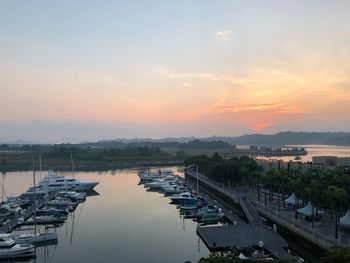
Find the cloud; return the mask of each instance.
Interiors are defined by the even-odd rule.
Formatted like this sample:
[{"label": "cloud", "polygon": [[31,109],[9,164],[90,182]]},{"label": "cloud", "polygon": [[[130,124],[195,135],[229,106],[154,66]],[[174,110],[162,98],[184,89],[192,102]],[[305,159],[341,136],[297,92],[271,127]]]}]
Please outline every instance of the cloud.
[{"label": "cloud", "polygon": [[215,34],[216,40],[219,41],[227,41],[231,40],[232,35],[232,31],[228,30],[224,31],[220,31]]},{"label": "cloud", "polygon": [[270,103],[268,104],[251,104],[243,105],[225,106],[221,106],[216,108],[216,112],[217,111],[224,113],[237,113],[256,112],[267,112],[274,113],[295,114],[300,112],[300,111],[298,107],[289,105],[284,103]]},{"label": "cloud", "polygon": [[264,130],[268,127],[272,126],[272,124],[270,123],[259,123],[255,125],[254,128],[254,129],[256,132],[260,132]]},{"label": "cloud", "polygon": [[177,72],[166,68],[160,65],[148,65],[150,75],[151,74],[160,75],[165,76],[169,78],[189,78],[208,79],[213,79],[217,76],[216,75],[212,73],[200,72]]}]

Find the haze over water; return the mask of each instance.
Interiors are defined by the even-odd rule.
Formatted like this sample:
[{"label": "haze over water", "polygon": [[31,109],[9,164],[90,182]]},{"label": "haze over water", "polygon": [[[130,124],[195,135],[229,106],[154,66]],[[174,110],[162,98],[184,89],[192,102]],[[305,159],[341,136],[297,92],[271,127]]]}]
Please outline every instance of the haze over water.
[{"label": "haze over water", "polygon": [[[209,252],[205,246],[198,238],[196,234],[196,224],[191,220],[182,220],[175,206],[169,204],[169,199],[157,192],[147,192],[143,185],[138,185],[139,180],[136,170],[127,169],[105,172],[79,172],[75,174],[77,178],[97,181],[101,182],[95,189],[100,195],[88,197],[85,203],[79,205],[75,211],[73,233],[72,235],[73,216],[70,216],[64,225],[57,229],[59,239],[57,246],[49,246],[48,251],[49,258],[45,259],[45,248],[38,248],[37,255],[36,263],[51,262],[55,263],[70,262],[157,262],[162,263],[166,262],[177,263],[189,260],[196,262],[200,257],[207,256]],[[8,196],[20,194],[32,184],[32,172],[11,172],[4,175],[5,191]],[[70,173],[58,173],[62,175],[70,175]],[[172,169],[178,173],[176,168]]]},{"label": "haze over water", "polygon": [[[303,147],[307,150],[307,155],[303,156],[300,156],[302,162],[308,162],[312,161],[312,157],[315,156],[329,156],[346,157],[350,157],[350,148],[349,146],[345,146],[323,145],[292,145],[290,146],[297,147]],[[263,158],[270,159],[278,159],[286,161],[294,161],[296,156],[280,156],[276,157],[265,157]]]}]

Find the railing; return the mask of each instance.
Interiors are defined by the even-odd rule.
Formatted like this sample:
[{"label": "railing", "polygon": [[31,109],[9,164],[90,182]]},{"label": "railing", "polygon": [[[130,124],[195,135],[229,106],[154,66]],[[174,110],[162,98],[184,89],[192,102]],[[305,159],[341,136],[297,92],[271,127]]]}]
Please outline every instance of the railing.
[{"label": "railing", "polygon": [[[239,197],[234,189],[230,187],[224,187],[224,184],[211,180],[205,176],[199,173],[198,178],[215,189],[231,197],[235,202],[239,203],[243,211],[246,215],[250,223],[254,225],[258,225],[262,223],[260,217],[258,213],[271,216],[272,221],[278,223],[287,227],[292,231],[296,232],[303,236],[307,239],[316,243],[322,247],[326,249],[336,246],[350,246],[342,242],[341,241],[340,236],[338,240],[333,237],[316,231],[316,229],[311,227],[306,224],[303,224],[297,221],[293,218],[288,217],[277,211],[276,207],[268,207],[257,201],[250,202],[250,200],[244,201]],[[192,175],[190,176],[197,177],[196,173],[190,171],[186,171]]]},{"label": "railing", "polygon": [[302,232],[307,239],[312,239],[316,242],[323,247],[327,249],[336,246],[348,246],[348,244],[342,244],[340,238],[336,239],[332,237],[319,232],[314,228],[312,228],[306,224],[303,224],[297,221],[293,218],[288,217],[280,213],[274,209],[270,207],[265,206],[259,202],[253,202],[258,211],[263,214],[267,214],[273,217],[275,221],[284,225],[289,227],[287,228],[298,230]]}]

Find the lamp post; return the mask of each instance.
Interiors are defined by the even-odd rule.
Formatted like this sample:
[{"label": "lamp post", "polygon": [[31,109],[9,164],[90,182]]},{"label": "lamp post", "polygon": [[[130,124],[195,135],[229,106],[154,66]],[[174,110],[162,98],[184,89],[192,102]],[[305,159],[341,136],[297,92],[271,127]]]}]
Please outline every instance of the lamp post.
[{"label": "lamp post", "polygon": [[196,172],[197,182],[197,186],[196,193],[197,191],[197,196],[199,196],[199,180],[198,175],[199,177],[198,169],[198,165],[196,165]]}]

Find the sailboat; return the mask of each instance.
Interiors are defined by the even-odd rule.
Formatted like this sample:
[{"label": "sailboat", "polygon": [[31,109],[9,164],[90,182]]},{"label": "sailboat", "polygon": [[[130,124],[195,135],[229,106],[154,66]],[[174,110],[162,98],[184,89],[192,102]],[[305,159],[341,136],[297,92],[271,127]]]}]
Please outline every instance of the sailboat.
[{"label": "sailboat", "polygon": [[[45,242],[57,242],[57,233],[38,233],[37,228],[37,219],[38,219],[36,215],[36,195],[35,188],[36,190],[35,179],[35,162],[33,162],[33,170],[34,196],[33,205],[34,215],[33,219],[34,223],[34,233],[26,233],[15,236],[13,238],[18,244],[29,243],[31,244]],[[40,168],[41,171],[41,156],[39,156]]]}]

